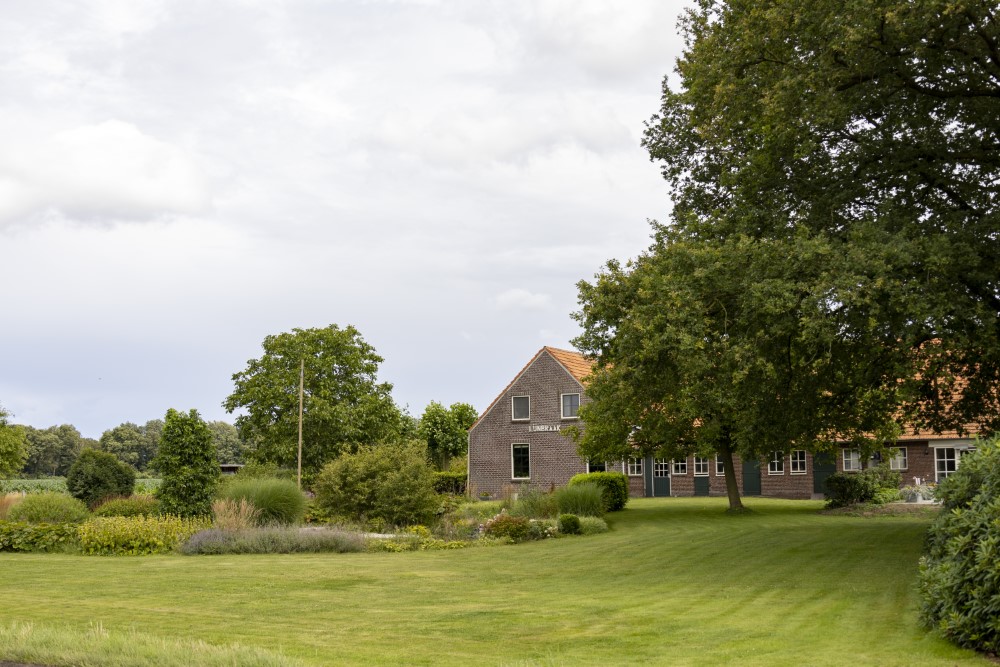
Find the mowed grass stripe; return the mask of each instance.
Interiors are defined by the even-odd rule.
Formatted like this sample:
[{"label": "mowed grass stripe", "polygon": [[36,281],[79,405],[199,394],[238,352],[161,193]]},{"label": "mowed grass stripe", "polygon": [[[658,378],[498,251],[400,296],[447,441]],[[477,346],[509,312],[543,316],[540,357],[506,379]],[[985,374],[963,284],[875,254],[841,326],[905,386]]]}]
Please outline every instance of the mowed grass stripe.
[{"label": "mowed grass stripe", "polygon": [[820,503],[750,499],[750,516],[727,516],[723,499],[634,499],[626,511],[610,517],[612,530],[606,534],[502,547],[400,554],[109,558],[0,554],[0,622],[64,623],[84,631],[92,622],[158,637],[260,647],[313,664],[598,664],[903,665],[989,664],[922,632],[916,621],[915,578],[926,518],[867,518],[819,515]]}]

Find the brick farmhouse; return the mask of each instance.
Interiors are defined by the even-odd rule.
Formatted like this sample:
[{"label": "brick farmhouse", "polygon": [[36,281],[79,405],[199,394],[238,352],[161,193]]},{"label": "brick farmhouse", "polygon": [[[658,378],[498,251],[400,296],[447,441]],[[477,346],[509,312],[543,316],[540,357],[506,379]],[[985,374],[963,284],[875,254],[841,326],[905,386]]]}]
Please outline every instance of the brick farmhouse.
[{"label": "brick farmhouse", "polygon": [[[593,363],[577,352],[543,346],[486,409],[469,430],[468,478],[470,494],[496,498],[528,485],[547,489],[563,485],[575,474],[600,470],[626,472],[632,496],[670,496],[727,495],[721,462],[715,458],[691,456],[682,461],[649,457],[615,462],[593,462],[580,458],[574,442],[559,431],[568,426],[584,427],[578,416],[579,407],[588,403],[585,384]],[[858,471],[874,462],[862,460],[859,451],[843,445],[832,454],[816,455],[806,450],[775,452],[761,461],[741,461],[734,456],[737,480],[741,494],[789,498],[822,498],[826,478],[837,471]],[[974,449],[974,439],[954,432],[921,435],[909,430],[891,448],[890,468],[900,471],[904,485],[939,481],[956,469],[964,453]]]}]

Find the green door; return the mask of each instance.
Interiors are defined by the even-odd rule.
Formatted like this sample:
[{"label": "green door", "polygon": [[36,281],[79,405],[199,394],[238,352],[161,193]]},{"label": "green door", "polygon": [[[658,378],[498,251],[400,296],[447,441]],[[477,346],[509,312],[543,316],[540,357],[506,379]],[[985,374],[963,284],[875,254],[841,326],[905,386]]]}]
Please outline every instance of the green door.
[{"label": "green door", "polygon": [[697,476],[699,477],[694,477],[694,496],[709,496],[709,478],[707,477]]},{"label": "green door", "polygon": [[654,459],[653,466],[653,496],[658,497],[665,497],[670,495],[670,461],[666,459]]},{"label": "green door", "polygon": [[827,495],[829,493],[826,482],[829,477],[836,472],[836,460],[833,454],[829,453],[822,453],[813,456],[814,493]]},{"label": "green door", "polygon": [[761,495],[761,474],[759,461],[755,460],[743,461],[743,495],[748,496],[754,496]]}]

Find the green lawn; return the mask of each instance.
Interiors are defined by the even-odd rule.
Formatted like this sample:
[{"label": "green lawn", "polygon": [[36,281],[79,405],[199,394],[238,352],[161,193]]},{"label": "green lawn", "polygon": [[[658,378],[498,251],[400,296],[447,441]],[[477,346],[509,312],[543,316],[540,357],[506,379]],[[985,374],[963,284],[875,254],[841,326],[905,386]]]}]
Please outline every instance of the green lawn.
[{"label": "green lawn", "polygon": [[751,516],[727,516],[723,499],[632,500],[627,510],[612,516],[610,533],[503,547],[400,554],[117,558],[0,554],[0,658],[46,657],[45,646],[62,643],[65,664],[104,664],[117,646],[132,643],[143,648],[131,662],[170,664],[250,664],[249,657],[210,658],[213,645],[237,644],[257,653],[257,664],[464,664],[553,665],[569,664],[912,665],[990,664],[925,633],[917,626],[915,578],[926,518],[819,516],[820,503],[750,499]]}]

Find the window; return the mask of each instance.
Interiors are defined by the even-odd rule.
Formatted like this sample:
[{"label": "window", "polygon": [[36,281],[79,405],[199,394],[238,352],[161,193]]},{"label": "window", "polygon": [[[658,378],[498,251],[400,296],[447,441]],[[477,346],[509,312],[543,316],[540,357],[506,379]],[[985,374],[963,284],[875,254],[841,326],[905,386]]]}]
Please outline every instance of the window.
[{"label": "window", "polygon": [[709,472],[709,459],[705,457],[694,456],[694,476],[708,476]]},{"label": "window", "polygon": [[665,459],[654,459],[654,468],[653,472],[655,477],[661,478],[669,476],[670,462]]},{"label": "window", "polygon": [[530,479],[530,449],[528,444],[519,443],[512,445],[512,479]]},{"label": "window", "polygon": [[580,403],[580,393],[574,394],[562,394],[561,397],[562,410],[561,415],[563,419],[574,419],[578,418],[578,414]]},{"label": "window", "polygon": [[794,475],[807,473],[807,454],[805,450],[792,450],[790,457],[790,472]]},{"label": "window", "polygon": [[672,461],[672,474],[677,475],[687,475],[687,463],[685,459],[680,461]]},{"label": "window", "polygon": [[630,476],[641,476],[643,473],[643,460],[640,458],[629,458],[627,462],[627,474]]},{"label": "window", "polygon": [[907,447],[896,447],[890,449],[892,456],[889,461],[891,470],[907,470],[908,464]]},{"label": "window", "polygon": [[861,470],[860,453],[858,449],[843,449],[843,471],[857,471]]},{"label": "window", "polygon": [[596,462],[588,460],[587,468],[589,473],[598,472],[607,472],[607,467],[606,462]]},{"label": "window", "polygon": [[716,470],[715,472],[716,476],[725,476],[724,461],[721,455],[717,455],[715,459],[715,464]]},{"label": "window", "polygon": [[515,421],[530,420],[530,398],[527,396],[516,396],[512,398],[512,419]]},{"label": "window", "polygon": [[771,452],[768,464],[768,475],[784,475],[784,454],[780,451],[775,451]]},{"label": "window", "polygon": [[957,469],[958,460],[955,448],[947,447],[935,448],[935,481],[940,481],[946,478]]}]

